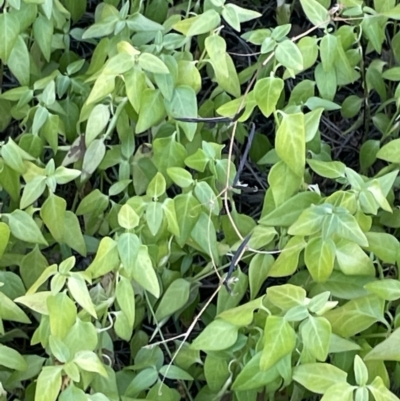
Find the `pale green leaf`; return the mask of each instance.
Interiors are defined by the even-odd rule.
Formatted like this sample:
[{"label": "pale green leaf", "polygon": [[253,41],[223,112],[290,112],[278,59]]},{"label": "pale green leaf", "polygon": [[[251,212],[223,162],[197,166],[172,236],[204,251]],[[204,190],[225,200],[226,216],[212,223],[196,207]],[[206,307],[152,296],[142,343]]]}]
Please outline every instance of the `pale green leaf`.
[{"label": "pale green leaf", "polygon": [[220,319],[218,319],[211,322],[200,334],[193,342],[189,348],[196,350],[209,351],[214,351],[223,350],[228,348],[233,345],[236,341],[238,336],[238,327]]},{"label": "pale green leaf", "polygon": [[302,385],[307,389],[318,394],[323,394],[332,386],[341,383],[346,383],[347,373],[333,365],[326,363],[308,363],[295,367],[293,373],[293,380],[294,380]]},{"label": "pale green leaf", "polygon": [[302,177],[304,172],[305,162],[305,132],[304,113],[297,113],[295,114],[284,114],[276,135],[276,151],[278,155],[296,175]]},{"label": "pale green leaf", "polygon": [[283,317],[269,315],[267,318],[264,331],[264,345],[260,362],[260,369],[265,372],[276,364],[285,356],[289,354],[294,350],[296,343],[296,334],[289,322],[287,322]]}]

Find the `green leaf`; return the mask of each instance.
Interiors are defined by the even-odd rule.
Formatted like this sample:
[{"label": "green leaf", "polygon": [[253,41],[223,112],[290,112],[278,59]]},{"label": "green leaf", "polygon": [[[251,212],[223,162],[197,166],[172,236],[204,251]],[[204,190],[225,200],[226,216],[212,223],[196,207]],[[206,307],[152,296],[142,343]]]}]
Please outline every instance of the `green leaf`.
[{"label": "green leaf", "polygon": [[390,141],[390,142],[386,144],[377,152],[376,157],[391,163],[400,163],[400,139],[395,139]]},{"label": "green leaf", "polygon": [[274,262],[274,259],[271,255],[258,253],[252,259],[249,266],[249,275],[250,297],[253,300],[257,295],[266,279],[268,278],[270,270]]},{"label": "green leaf", "polygon": [[[364,362],[359,355],[356,355],[354,361],[354,372],[356,383],[360,386],[364,386],[367,384],[368,378],[368,370]],[[368,400],[368,395],[367,398]]]},{"label": "green leaf", "polygon": [[327,72],[333,70],[335,57],[337,53],[337,39],[335,35],[329,34],[325,34],[320,42],[320,55],[322,63],[323,69]]},{"label": "green leaf", "polygon": [[218,318],[220,318],[236,326],[243,327],[249,326],[252,323],[255,310],[261,308],[264,297],[260,297],[254,300],[237,307],[227,309],[222,312],[218,314]]},{"label": "green leaf", "polygon": [[118,254],[117,243],[112,239],[108,237],[104,237],[100,242],[96,255],[93,261],[86,271],[90,274],[92,278],[100,277],[106,274],[116,268],[119,264],[119,259]]},{"label": "green leaf", "polygon": [[310,142],[314,139],[318,132],[320,122],[322,114],[324,110],[323,108],[317,108],[304,115],[305,120],[306,142]]},{"label": "green leaf", "polygon": [[119,19],[115,16],[111,16],[102,22],[96,23],[90,26],[82,35],[82,39],[88,39],[100,37],[107,36],[114,32],[115,27]]},{"label": "green leaf", "polygon": [[381,342],[377,344],[374,348],[367,353],[365,357],[364,356],[365,361],[381,360],[390,361],[400,361],[400,354],[399,349],[396,345],[400,339],[400,328],[395,329],[388,337]]},{"label": "green leaf", "polygon": [[163,375],[165,378],[173,380],[194,380],[192,376],[184,370],[179,367],[174,365],[168,366],[169,365],[164,365],[159,369],[159,373]]},{"label": "green leaf", "polygon": [[289,354],[294,350],[296,343],[296,333],[288,322],[282,317],[269,315],[267,318],[264,331],[264,345],[260,361],[260,368],[262,371],[266,371],[275,365],[285,356]]},{"label": "green leaf", "polygon": [[25,165],[21,154],[20,149],[12,140],[9,140],[6,145],[3,145],[1,149],[1,155],[3,158],[5,163],[13,170],[21,174],[21,175],[25,174],[26,170],[26,166]]},{"label": "green leaf", "polygon": [[69,290],[71,294],[78,304],[91,315],[97,320],[97,316],[94,305],[92,301],[86,284],[84,278],[78,273],[74,273],[76,274],[71,274],[67,281]]},{"label": "green leaf", "polygon": [[270,185],[270,190],[272,195],[273,201],[273,206],[278,207],[296,193],[297,193],[301,186],[303,181],[303,177],[299,176],[292,171],[286,163],[282,161],[278,161],[277,163],[273,165],[269,173],[268,177],[268,181]]},{"label": "green leaf", "polygon": [[165,111],[163,99],[161,92],[157,89],[145,89],[141,95],[141,102],[140,107],[139,118],[135,130],[136,134],[139,134],[145,131],[154,126],[158,125],[165,117]]},{"label": "green leaf", "polygon": [[10,229],[5,223],[1,222],[0,223],[0,258],[3,256],[4,252],[5,251],[8,244],[9,239],[10,235]]},{"label": "green leaf", "polygon": [[299,383],[307,389],[318,394],[324,394],[331,386],[343,383],[346,383],[347,373],[333,365],[326,363],[309,363],[300,365],[294,368],[293,375],[293,380]]},{"label": "green leaf", "polygon": [[161,203],[154,201],[153,202],[149,202],[146,208],[146,213],[147,225],[150,231],[153,236],[156,236],[162,224],[164,215],[162,205]]},{"label": "green leaf", "polygon": [[337,214],[337,221],[338,225],[336,229],[336,233],[342,238],[356,243],[361,246],[366,247],[368,246],[368,240],[367,238],[360,228],[354,216],[353,216],[348,213],[344,213],[342,214]]},{"label": "green leaf", "polygon": [[44,238],[39,228],[33,219],[29,214],[24,211],[20,210],[16,210],[7,216],[9,225],[12,235],[19,239],[23,241],[45,245],[48,245],[47,241]]},{"label": "green leaf", "polygon": [[226,349],[232,346],[236,342],[238,335],[238,327],[220,319],[218,319],[211,322],[200,334],[193,342],[190,347],[190,348],[194,350],[211,351],[217,351]]},{"label": "green leaf", "polygon": [[293,41],[289,40],[285,40],[280,42],[276,48],[275,52],[275,56],[278,62],[287,68],[295,70],[303,70],[303,57],[298,47],[294,43]]},{"label": "green leaf", "polygon": [[280,309],[286,311],[296,306],[303,305],[306,298],[306,293],[304,289],[300,287],[289,284],[284,284],[282,285],[269,287],[267,291],[267,299]]},{"label": "green leaf", "polygon": [[60,391],[62,383],[62,366],[46,366],[42,368],[42,369],[38,377],[36,387],[35,397],[35,401],[56,401],[58,395]]},{"label": "green leaf", "polygon": [[69,349],[72,355],[74,355],[78,352],[84,350],[90,350],[92,351],[96,348],[98,340],[98,335],[95,326],[90,322],[84,322],[78,317],[74,325],[68,332],[66,336],[63,341]]},{"label": "green leaf", "polygon": [[150,258],[147,246],[143,245],[140,245],[137,258],[132,270],[132,276],[134,280],[138,283],[147,291],[151,293],[154,297],[159,298],[160,294],[160,288],[157,276]]},{"label": "green leaf", "polygon": [[176,141],[176,133],[170,136],[165,138],[158,138],[154,140],[153,145],[153,153],[154,151],[153,161],[159,172],[163,174],[164,178],[166,178],[168,183],[168,176],[166,172],[168,167],[184,167],[184,161],[187,155],[186,149],[183,145]]},{"label": "green leaf", "polygon": [[12,322],[27,323],[31,323],[28,317],[22,309],[17,305],[6,295],[2,292],[0,292],[0,318],[3,320],[8,320]]},{"label": "green leaf", "polygon": [[185,163],[188,167],[201,172],[204,172],[209,160],[202,149],[197,149],[196,152],[185,159]]},{"label": "green leaf", "polygon": [[86,180],[97,168],[103,159],[106,151],[106,148],[103,139],[97,139],[90,143],[90,144],[84,155],[82,168],[81,181]]},{"label": "green leaf", "polygon": [[73,300],[64,292],[52,295],[47,298],[47,305],[49,314],[50,326],[50,331],[52,335],[57,337],[63,341],[70,330],[74,325],[76,321],[77,317],[77,309],[75,304]]},{"label": "green leaf", "polygon": [[168,317],[180,309],[185,306],[189,299],[190,291],[190,284],[186,279],[179,278],[172,282],[165,292],[160,302],[155,314],[156,318],[159,322]]},{"label": "green leaf", "polygon": [[368,291],[376,295],[385,300],[390,301],[394,301],[400,298],[400,281],[393,279],[388,278],[388,279],[379,280],[368,283],[364,286]]},{"label": "green leaf", "polygon": [[137,374],[130,383],[126,389],[124,395],[127,397],[133,397],[138,395],[142,391],[147,389],[154,384],[157,380],[158,376],[158,372],[152,367],[150,368],[144,369]]},{"label": "green leaf", "polygon": [[228,7],[232,4],[229,4],[224,7],[222,11],[222,15],[225,21],[233,28],[239,33],[241,28],[240,23],[239,16],[235,8],[233,7]]},{"label": "green leaf", "polygon": [[26,207],[30,205],[34,202],[42,195],[46,188],[46,176],[36,176],[25,185],[21,199],[20,206],[21,209],[25,209]]},{"label": "green leaf", "polygon": [[226,42],[221,36],[214,34],[215,35],[208,36],[205,40],[204,45],[212,64],[214,71],[219,70],[219,74],[227,76],[228,74],[228,67],[224,55],[226,52]]},{"label": "green leaf", "polygon": [[74,213],[70,211],[65,211],[65,220],[64,225],[69,228],[63,232],[63,240],[66,244],[79,253],[84,256],[86,256],[86,244],[81,231],[79,221],[77,217]]},{"label": "green leaf", "polygon": [[99,189],[95,189],[83,198],[78,207],[76,211],[76,216],[95,214],[100,214],[107,208],[109,204],[109,200],[107,196],[102,193]]},{"label": "green leaf", "polygon": [[324,316],[331,324],[333,332],[344,337],[349,337],[364,331],[377,321],[382,321],[383,317],[385,302],[384,300],[374,295],[367,295],[350,301],[343,305],[333,310],[328,311]]},{"label": "green leaf", "polygon": [[287,227],[294,224],[304,210],[308,208],[313,204],[317,204],[321,198],[317,193],[313,192],[301,192],[288,199],[288,200],[276,208],[271,212],[265,216],[262,217],[259,221],[260,224],[270,226],[280,226]]},{"label": "green leaf", "polygon": [[76,169],[65,168],[64,166],[59,166],[55,171],[54,175],[51,177],[54,177],[58,185],[59,184],[65,184],[77,178],[81,173],[81,171]]},{"label": "green leaf", "polygon": [[[214,70],[215,76],[215,80],[222,89],[234,97],[239,98],[241,94],[240,83],[237,71],[234,63],[230,55],[226,53],[221,57],[225,57],[225,62],[227,66],[228,70],[228,76],[221,74],[220,69]],[[251,91],[249,95],[251,97]]]},{"label": "green leaf", "polygon": [[197,222],[201,212],[200,204],[190,191],[189,193],[179,195],[174,198],[175,209],[180,233],[180,235],[177,239],[178,244],[182,246],[185,244]]},{"label": "green leaf", "polygon": [[306,247],[304,257],[307,268],[311,275],[314,281],[319,282],[325,282],[330,276],[333,270],[335,257],[335,243],[330,239],[323,240],[322,238],[312,238],[308,243]]},{"label": "green leaf", "polygon": [[195,36],[210,32],[217,27],[220,23],[220,17],[218,13],[214,10],[211,9],[195,17],[189,18],[184,19],[174,24],[172,28],[177,31],[187,36]]},{"label": "green leaf", "polygon": [[117,243],[119,256],[121,260],[123,266],[126,270],[130,278],[134,277],[133,276],[133,271],[141,243],[137,235],[130,233],[123,233],[118,239]]},{"label": "green leaf", "polygon": [[138,58],[138,63],[141,68],[146,71],[148,71],[157,74],[169,74],[170,72],[168,68],[161,59],[154,55],[150,53],[141,53]]},{"label": "green leaf", "polygon": [[305,162],[305,134],[304,113],[297,113],[295,114],[284,114],[276,134],[276,151],[278,155],[285,163],[297,176],[302,177],[304,172]]},{"label": "green leaf", "polygon": [[333,161],[323,161],[312,159],[308,159],[307,162],[314,172],[316,172],[319,176],[333,179],[345,176],[345,169],[346,167],[344,163]]},{"label": "green leaf", "polygon": [[299,257],[301,252],[305,248],[306,244],[303,237],[299,236],[295,236],[289,240],[285,247],[279,255],[272,267],[269,273],[270,277],[283,277],[288,276],[294,273],[298,266]]},{"label": "green leaf", "polygon": [[367,275],[374,276],[375,269],[371,260],[361,248],[355,243],[344,240],[340,240],[336,245],[336,256],[337,262],[342,272],[347,275]]},{"label": "green leaf", "polygon": [[178,167],[171,167],[167,169],[167,173],[174,183],[182,188],[186,188],[193,184],[193,179],[191,173],[186,170],[182,168]]},{"label": "green leaf", "polygon": [[[22,36],[19,35],[14,45],[8,60],[8,66],[12,73],[18,80],[21,85],[29,85],[30,81],[30,61],[29,52],[24,40]],[[0,51],[1,54],[1,48]]]},{"label": "green leaf", "polygon": [[0,58],[6,65],[15,44],[17,40],[20,29],[19,19],[15,13],[2,12],[0,15],[0,36],[2,39],[0,42]]},{"label": "green leaf", "polygon": [[130,230],[138,226],[140,219],[140,218],[134,210],[129,204],[126,204],[122,206],[118,212],[118,224],[122,227],[128,230]]},{"label": "green leaf", "polygon": [[[173,117],[180,117],[197,118],[197,111],[198,111],[196,94],[193,88],[189,86],[183,85],[175,88],[171,102],[168,102],[166,105],[169,115]],[[197,128],[197,124],[187,122],[183,122],[177,121],[177,125],[181,127],[185,133],[186,136],[189,141],[192,141],[195,134]]]},{"label": "green leaf", "polygon": [[134,13],[134,14],[130,16],[127,20],[127,24],[130,29],[137,32],[150,32],[162,30],[164,29],[164,27],[151,19],[147,18],[143,15],[139,13]]},{"label": "green leaf", "polygon": [[46,17],[39,13],[33,24],[33,34],[37,44],[39,47],[46,61],[48,62],[50,61],[52,40],[53,38],[53,31],[54,29],[52,19],[47,19]]},{"label": "green leaf", "polygon": [[126,278],[121,276],[117,284],[116,289],[116,298],[119,306],[127,318],[129,324],[133,327],[135,319],[135,300],[134,291],[131,282]]},{"label": "green leaf", "polygon": [[77,2],[73,0],[63,0],[62,2],[66,9],[70,12],[72,20],[76,23],[84,14],[86,10],[87,4],[87,0],[84,0]]},{"label": "green leaf", "polygon": [[93,109],[90,114],[89,118],[87,122],[85,136],[85,141],[86,147],[90,147],[89,146],[105,128],[110,118],[110,110],[108,106],[101,104],[97,104]]},{"label": "green leaf", "polygon": [[255,97],[258,106],[265,117],[269,117],[276,109],[276,106],[281,95],[282,91],[284,87],[284,83],[281,78],[273,77],[269,77],[267,78],[263,78],[257,81],[254,89]]},{"label": "green leaf", "polygon": [[88,372],[93,372],[98,373],[104,377],[107,377],[107,373],[104,366],[96,354],[92,351],[88,351],[80,351],[76,354],[74,358],[74,362],[82,369]]},{"label": "green leaf", "polygon": [[[398,397],[387,389],[381,377],[377,376],[373,381],[373,382],[366,387],[370,390],[369,391],[373,394],[375,400],[378,401],[397,401]],[[398,7],[400,12],[400,7],[396,6]],[[400,20],[400,14],[399,16],[398,20],[399,18]]]},{"label": "green leaf", "polygon": [[[258,12],[245,8],[239,6],[233,3],[230,3],[226,4],[223,10],[223,15],[225,19],[224,12],[227,10],[229,14],[232,12],[236,15],[239,22],[241,23],[245,22],[261,17],[262,14]],[[240,25],[239,27],[238,31],[240,31]]]},{"label": "green leaf", "polygon": [[317,360],[321,361],[325,361],[327,357],[329,349],[331,337],[331,326],[328,320],[322,317],[317,317],[309,316],[307,320],[301,326],[301,334],[304,345],[307,349],[309,353],[313,355]]},{"label": "green leaf", "polygon": [[246,275],[238,268],[232,275],[232,279],[234,284],[232,293],[228,292],[227,288],[225,286],[221,288],[218,294],[217,304],[217,308],[216,313],[219,314],[230,309],[235,307],[239,304],[246,292],[248,287],[248,279]]},{"label": "green leaf", "polygon": [[63,237],[65,229],[65,220],[66,202],[64,199],[57,196],[51,193],[43,204],[40,211],[40,215],[43,221],[50,232],[56,241],[62,242]]},{"label": "green leaf", "polygon": [[165,193],[166,189],[166,182],[164,176],[159,172],[157,172],[157,173],[150,182],[148,186],[146,191],[146,195],[150,197],[154,200],[157,201],[159,197],[160,197]]},{"label": "green leaf", "polygon": [[323,396],[320,401],[335,401],[339,399],[343,401],[353,401],[353,397],[354,387],[347,383],[339,383],[331,386],[325,391]]},{"label": "green leaf", "polygon": [[300,0],[301,5],[307,17],[314,25],[322,28],[326,27],[329,22],[331,18],[328,10],[324,7],[316,0]]},{"label": "green leaf", "polygon": [[61,339],[53,335],[49,335],[49,344],[50,350],[54,357],[59,361],[63,363],[67,362],[70,358],[70,353],[68,349]]},{"label": "green leaf", "polygon": [[230,375],[227,360],[223,358],[217,357],[211,354],[208,354],[205,359],[204,366],[204,374],[209,388],[214,391],[218,391],[222,389]]},{"label": "green leaf", "polygon": [[22,296],[15,299],[14,301],[22,304],[28,307],[34,311],[42,315],[48,315],[47,300],[50,295],[51,297],[51,291],[44,291],[42,292],[36,293]]},{"label": "green leaf", "polygon": [[14,369],[19,371],[23,371],[27,369],[27,365],[26,362],[19,352],[13,349],[2,344],[0,344],[0,365],[10,369]]},{"label": "green leaf", "polygon": [[87,99],[85,104],[88,105],[94,103],[96,103],[101,100],[108,95],[114,90],[115,86],[115,76],[111,75],[101,74],[97,79]]},{"label": "green leaf", "polygon": [[142,98],[142,94],[147,87],[146,82],[146,75],[139,67],[134,67],[130,70],[124,74],[125,78],[125,84],[127,96],[130,103],[136,112],[140,112]]},{"label": "green leaf", "polygon": [[279,375],[278,369],[274,366],[266,371],[260,370],[260,363],[262,352],[257,352],[251,359],[240,371],[232,385],[232,390],[237,391],[243,391],[257,389],[261,388],[277,379]]},{"label": "green leaf", "polygon": [[166,218],[167,222],[168,231],[174,235],[178,237],[180,236],[180,232],[177,220],[176,212],[175,208],[175,204],[173,200],[169,198],[167,198],[162,205],[164,213],[164,217]]}]

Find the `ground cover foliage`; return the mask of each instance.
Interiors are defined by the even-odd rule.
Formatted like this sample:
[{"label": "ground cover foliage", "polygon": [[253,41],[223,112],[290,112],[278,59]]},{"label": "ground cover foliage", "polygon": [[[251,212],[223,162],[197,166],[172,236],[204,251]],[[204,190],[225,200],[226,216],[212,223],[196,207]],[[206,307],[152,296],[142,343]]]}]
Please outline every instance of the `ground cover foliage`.
[{"label": "ground cover foliage", "polygon": [[0,233],[0,400],[38,401],[229,400],[246,401],[277,400],[396,400],[400,379],[400,284],[398,279],[400,211],[398,205],[400,150],[399,128],[400,66],[400,7],[395,0],[344,0],[338,5],[327,0],[271,1],[149,1],[0,0],[0,82],[0,157],[1,212]]}]

